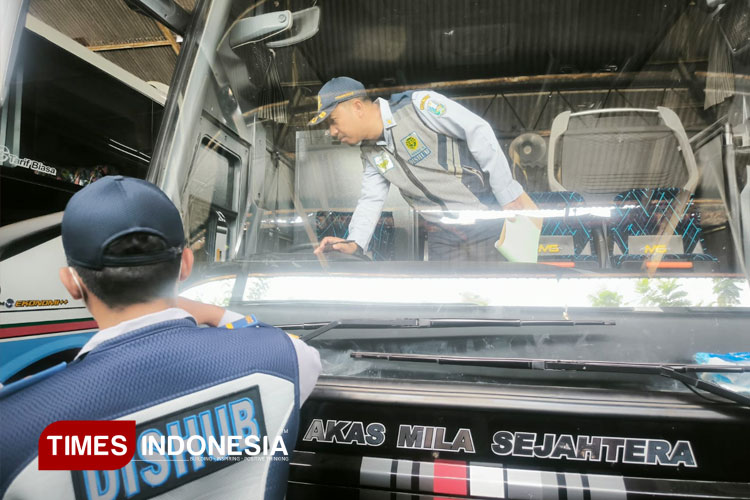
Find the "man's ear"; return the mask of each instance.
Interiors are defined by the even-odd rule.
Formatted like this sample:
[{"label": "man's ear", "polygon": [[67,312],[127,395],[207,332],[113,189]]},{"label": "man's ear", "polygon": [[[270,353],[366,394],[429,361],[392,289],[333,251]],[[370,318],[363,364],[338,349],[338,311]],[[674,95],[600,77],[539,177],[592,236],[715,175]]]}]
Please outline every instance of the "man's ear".
[{"label": "man's ear", "polygon": [[352,110],[356,116],[360,117],[363,115],[364,109],[364,103],[359,99],[354,99],[350,101],[350,105]]},{"label": "man's ear", "polygon": [[181,261],[181,266],[179,278],[179,281],[183,281],[187,279],[191,274],[194,261],[194,254],[190,248],[186,247],[182,252]]},{"label": "man's ear", "polygon": [[80,300],[83,299],[81,289],[75,281],[72,274],[74,271],[69,267],[62,267],[59,271],[59,276],[62,283],[72,298],[76,300]]}]

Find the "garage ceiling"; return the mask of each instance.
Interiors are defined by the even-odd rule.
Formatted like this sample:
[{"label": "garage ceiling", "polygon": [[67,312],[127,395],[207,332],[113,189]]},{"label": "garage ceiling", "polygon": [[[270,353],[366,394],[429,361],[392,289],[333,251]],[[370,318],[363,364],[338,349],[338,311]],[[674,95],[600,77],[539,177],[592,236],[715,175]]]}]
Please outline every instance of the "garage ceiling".
[{"label": "garage ceiling", "polygon": [[[156,81],[169,85],[180,48],[179,38],[175,34],[159,23],[130,9],[123,0],[30,0],[29,13],[55,29],[101,55],[126,70],[147,81]],[[178,4],[188,11],[192,11],[197,0],[177,0]]]},{"label": "garage ceiling", "polygon": [[[373,88],[502,77],[532,80],[537,75],[555,75],[572,80],[584,75],[621,75],[612,81],[627,87],[625,76],[657,71],[669,76],[666,81],[650,85],[661,88],[689,88],[694,93],[690,108],[710,107],[732,94],[733,88],[724,89],[725,79],[693,82],[696,72],[732,73],[731,66],[718,63],[730,58],[709,57],[712,53],[725,54],[727,50],[714,19],[690,0],[637,0],[603,3],[599,0],[471,0],[464,3],[450,0],[380,0],[375,8],[370,0],[286,0],[292,11],[320,3],[322,24],[318,36],[290,48],[276,50],[278,67],[282,87],[304,87],[306,97],[315,94],[321,82],[345,73]],[[170,83],[180,48],[180,39],[157,21],[132,11],[123,0],[30,0],[29,14],[146,81]],[[248,46],[237,52],[243,60],[255,62],[250,70],[251,94],[261,92],[273,53]],[[176,0],[189,13],[198,0]],[[537,79],[543,87],[549,81]]]}]

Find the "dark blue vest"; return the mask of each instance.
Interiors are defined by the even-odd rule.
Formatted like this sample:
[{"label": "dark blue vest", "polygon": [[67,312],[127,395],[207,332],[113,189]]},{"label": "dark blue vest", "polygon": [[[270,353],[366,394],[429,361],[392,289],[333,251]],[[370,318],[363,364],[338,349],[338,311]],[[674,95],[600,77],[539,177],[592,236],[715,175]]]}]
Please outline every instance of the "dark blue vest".
[{"label": "dark blue vest", "polygon": [[[263,433],[271,429],[287,429],[280,433],[290,455],[293,449],[298,430],[299,396],[298,364],[293,344],[285,332],[268,325],[236,329],[198,328],[190,318],[160,323],[124,334],[99,345],[81,359],[73,362],[61,371],[24,389],[0,399],[0,498],[15,480],[30,482],[39,472],[25,471],[38,454],[37,442],[44,428],[52,422],[60,420],[111,420],[146,411],[158,405],[167,406],[190,395],[200,394],[200,404],[188,404],[175,410],[174,404],[165,415],[151,415],[144,421],[137,420],[137,437],[144,429],[181,432],[183,436],[195,431],[217,435],[223,431],[243,432],[244,419],[252,419],[253,425]],[[211,481],[213,472],[238,465],[209,460],[197,464],[173,464],[169,471],[147,462],[133,462],[117,474],[94,476],[75,471],[70,473],[76,498],[86,498],[87,488],[99,493],[117,483],[118,491],[116,498],[134,498],[156,494],[196,481]],[[289,461],[268,460],[261,463],[268,468],[266,484],[255,484],[256,492],[265,491],[265,498],[284,498]],[[255,375],[262,382],[227,393],[226,387],[238,379]],[[279,384],[289,389],[268,398],[270,388]],[[145,481],[142,466],[151,467],[148,477],[160,477],[159,482]],[[273,421],[280,413],[271,409],[286,407],[284,421]]]}]

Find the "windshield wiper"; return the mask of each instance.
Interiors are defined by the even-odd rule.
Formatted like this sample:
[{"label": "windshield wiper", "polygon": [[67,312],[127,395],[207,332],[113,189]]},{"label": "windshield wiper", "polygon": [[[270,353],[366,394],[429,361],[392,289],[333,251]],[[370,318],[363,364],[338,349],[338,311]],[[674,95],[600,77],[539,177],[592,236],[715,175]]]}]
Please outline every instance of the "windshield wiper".
[{"label": "windshield wiper", "polygon": [[324,322],[276,325],[279,329],[290,330],[315,330],[299,338],[307,342],[333,329],[340,328],[381,329],[392,328],[432,328],[455,327],[512,327],[535,326],[610,326],[615,325],[615,321],[587,320],[535,320],[501,319],[461,318],[404,318],[383,320],[377,319],[346,319]]},{"label": "windshield wiper", "polygon": [[735,402],[750,407],[750,397],[734,392],[715,383],[696,378],[695,373],[750,373],[750,366],[742,365],[711,365],[689,364],[613,362],[595,361],[559,360],[524,358],[496,358],[390,353],[362,352],[352,352],[350,357],[358,359],[377,359],[389,361],[407,361],[448,365],[487,367],[550,371],[575,371],[656,375],[676,380],[691,388],[699,389]]}]

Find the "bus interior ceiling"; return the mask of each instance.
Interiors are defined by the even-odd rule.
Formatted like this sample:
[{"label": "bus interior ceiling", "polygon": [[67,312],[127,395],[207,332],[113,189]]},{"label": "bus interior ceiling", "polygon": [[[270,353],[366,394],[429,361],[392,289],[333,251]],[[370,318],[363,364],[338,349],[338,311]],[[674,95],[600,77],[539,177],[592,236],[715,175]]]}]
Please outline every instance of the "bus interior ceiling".
[{"label": "bus interior ceiling", "polygon": [[[705,92],[711,45],[721,40],[708,14],[690,2],[682,0],[657,3],[647,1],[607,4],[599,2],[473,2],[471,9],[445,2],[387,2],[376,9],[365,2],[325,1],[319,31],[313,38],[291,47],[269,50],[260,44],[249,44],[235,50],[238,56],[246,62],[250,79],[232,82],[243,109],[267,89],[265,75],[272,62],[277,67],[285,97],[298,110],[314,111],[314,96],[321,82],[345,74],[363,82],[373,96],[418,88],[429,88],[463,100],[491,121],[501,139],[511,139],[525,130],[548,130],[554,116],[561,111],[624,106],[637,107],[664,105],[679,109],[687,133],[699,131],[723,114],[717,109],[700,110],[714,98]],[[293,125],[304,126],[307,116],[292,112]],[[302,7],[310,2],[291,2]],[[574,19],[572,12],[583,13]]]}]

